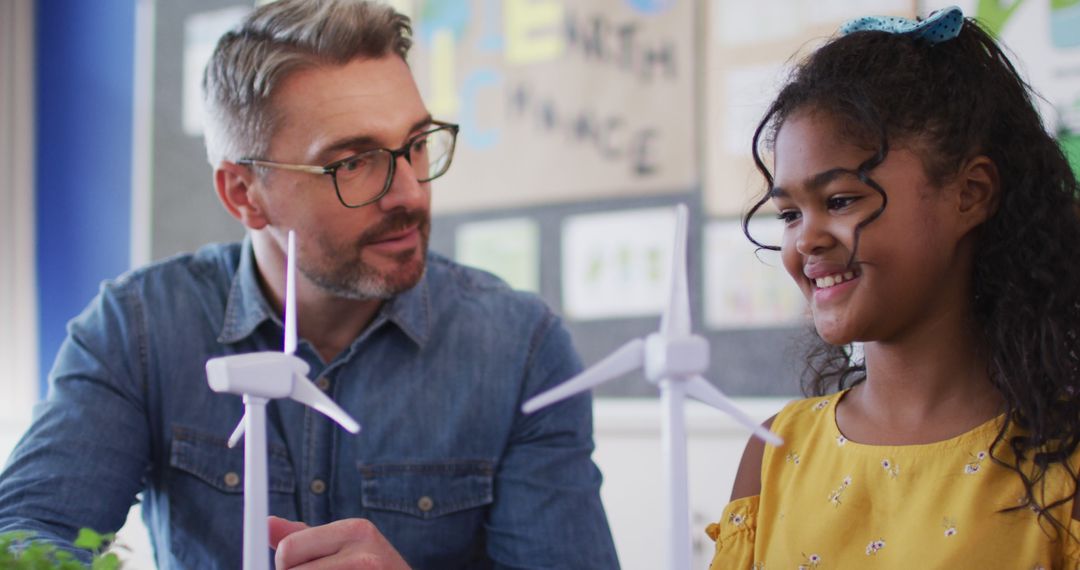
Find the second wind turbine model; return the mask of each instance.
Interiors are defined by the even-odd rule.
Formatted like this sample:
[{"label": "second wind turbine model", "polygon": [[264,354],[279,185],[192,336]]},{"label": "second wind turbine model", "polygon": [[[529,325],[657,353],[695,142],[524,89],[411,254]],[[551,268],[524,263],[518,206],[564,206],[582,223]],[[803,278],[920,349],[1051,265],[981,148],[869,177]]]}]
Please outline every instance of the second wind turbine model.
[{"label": "second wind turbine model", "polygon": [[762,440],[777,446],[782,444],[782,439],[761,426],[741,410],[726,396],[701,375],[709,366],[709,345],[705,338],[691,333],[691,323],[686,262],[688,211],[684,203],[677,206],[677,226],[673,252],[669,303],[662,317],[659,331],[643,339],[633,339],[593,366],[560,385],[525,402],[523,412],[530,413],[643,367],[647,381],[659,386],[664,413],[662,431],[668,510],[667,530],[667,545],[670,570],[685,570],[691,568],[686,440],[684,405],[687,394],[728,414]]}]

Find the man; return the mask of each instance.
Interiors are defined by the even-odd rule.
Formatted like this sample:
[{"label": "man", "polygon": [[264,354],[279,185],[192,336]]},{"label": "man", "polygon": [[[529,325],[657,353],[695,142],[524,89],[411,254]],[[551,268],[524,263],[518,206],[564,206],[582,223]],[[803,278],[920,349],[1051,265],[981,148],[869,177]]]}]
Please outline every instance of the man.
[{"label": "man", "polygon": [[447,171],[458,127],[431,119],[404,60],[410,45],[408,19],[379,4],[341,0],[283,0],[255,9],[238,29],[222,38],[206,71],[207,149],[219,200],[249,231],[243,244],[215,245],[129,273],[106,285],[87,310],[74,321],[52,371],[50,393],[0,479],[0,530],[27,529],[46,539],[70,541],[81,526],[109,532],[121,526],[134,496],[140,492],[159,567],[239,569],[241,561],[243,451],[226,447],[226,439],[243,412],[240,398],[209,391],[203,365],[212,356],[281,349],[286,235],[297,233],[299,350],[317,384],[364,425],[364,432],[352,437],[319,413],[286,399],[268,406],[270,537],[277,568],[614,568],[618,565],[599,496],[600,475],[591,461],[591,401],[580,397],[529,416],[520,413],[520,402],[574,375],[581,366],[559,321],[537,298],[514,292],[492,277],[428,253],[430,181]]}]

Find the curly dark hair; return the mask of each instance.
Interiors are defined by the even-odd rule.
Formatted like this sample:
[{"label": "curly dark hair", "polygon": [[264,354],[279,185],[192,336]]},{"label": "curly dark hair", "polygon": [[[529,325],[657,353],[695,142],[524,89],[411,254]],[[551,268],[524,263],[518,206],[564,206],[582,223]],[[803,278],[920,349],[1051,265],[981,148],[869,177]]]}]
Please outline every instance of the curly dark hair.
[{"label": "curly dark hair", "polygon": [[[1076,482],[1077,477],[1068,462],[1080,442],[1080,217],[1080,187],[1065,155],[1040,118],[1030,89],[991,35],[974,20],[967,18],[957,38],[936,44],[911,36],[873,31],[857,32],[834,38],[799,64],[762,119],[753,138],[753,158],[768,188],[742,219],[744,233],[758,247],[777,250],[754,239],[749,230],[750,219],[769,200],[773,179],[760,154],[759,147],[773,148],[778,130],[795,112],[812,110],[832,116],[846,138],[876,152],[853,172],[883,197],[881,208],[857,226],[855,239],[886,208],[885,191],[871,179],[872,170],[887,158],[890,142],[908,144],[920,154],[929,182],[939,185],[955,174],[966,160],[983,154],[995,163],[1001,180],[998,208],[979,230],[973,263],[973,311],[989,363],[989,376],[1004,398],[1004,421],[990,449],[995,462],[1015,472],[1026,488],[1026,501],[1015,508],[1034,508],[1061,530],[1066,526],[1048,512],[1073,498],[1039,499],[1035,493],[1049,468],[1060,464]],[[865,362],[852,361],[850,347],[829,345],[814,333],[803,381],[804,393],[817,396],[852,386],[866,379]],[[1000,453],[1004,445],[1013,453],[1011,459]],[[1018,435],[1006,435],[1015,423]]]}]

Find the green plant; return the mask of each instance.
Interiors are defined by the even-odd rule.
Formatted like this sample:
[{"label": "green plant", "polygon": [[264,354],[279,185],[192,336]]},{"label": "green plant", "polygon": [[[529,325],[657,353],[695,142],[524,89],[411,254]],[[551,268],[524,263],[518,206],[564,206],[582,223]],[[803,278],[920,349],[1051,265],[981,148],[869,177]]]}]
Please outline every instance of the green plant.
[{"label": "green plant", "polygon": [[0,534],[0,570],[117,570],[121,568],[121,561],[115,553],[107,551],[115,537],[115,533],[101,534],[83,527],[73,543],[76,548],[87,550],[92,553],[91,563],[87,565],[76,559],[74,555],[52,543],[33,540],[33,533],[17,531]]}]

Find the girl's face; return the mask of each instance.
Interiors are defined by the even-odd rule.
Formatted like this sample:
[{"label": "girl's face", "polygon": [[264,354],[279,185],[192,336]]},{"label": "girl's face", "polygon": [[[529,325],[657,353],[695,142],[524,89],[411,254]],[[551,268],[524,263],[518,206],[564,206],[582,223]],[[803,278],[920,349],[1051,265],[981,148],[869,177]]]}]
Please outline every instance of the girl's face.
[{"label": "girl's face", "polygon": [[827,114],[802,111],[786,119],[777,135],[775,149],[775,180],[771,195],[785,225],[781,247],[784,266],[807,297],[818,334],[833,345],[858,341],[893,342],[931,325],[941,316],[963,310],[970,273],[970,257],[957,249],[959,238],[947,190],[930,186],[919,156],[906,148],[893,148],[884,162],[868,174],[885,190],[889,202],[880,217],[862,228],[856,258],[849,264],[855,245],[855,227],[882,206],[882,195],[850,173],[874,153],[847,141]]}]

